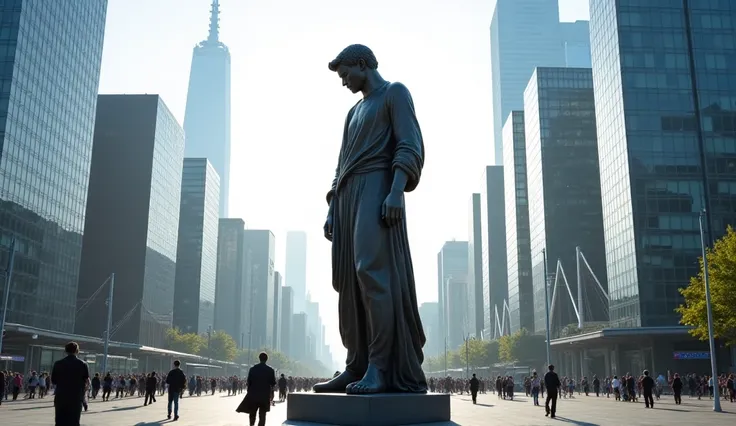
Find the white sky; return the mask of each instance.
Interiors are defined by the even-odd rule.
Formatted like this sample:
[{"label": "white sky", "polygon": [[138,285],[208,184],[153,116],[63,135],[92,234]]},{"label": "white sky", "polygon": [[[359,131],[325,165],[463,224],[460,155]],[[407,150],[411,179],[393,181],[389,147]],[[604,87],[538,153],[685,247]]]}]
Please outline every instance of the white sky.
[{"label": "white sky", "polygon": [[[482,166],[492,163],[489,30],[492,0],[374,0],[368,2],[327,0],[221,0],[220,38],[229,46],[232,58],[232,133],[230,215],[243,218],[250,229],[271,229],[276,236],[276,269],[283,273],[286,230],[305,230],[308,234],[308,289],[319,304],[329,344],[338,363],[345,358],[337,327],[337,297],[331,285],[330,245],[321,235],[326,212],[325,196],[334,175],[345,116],[358,97],[342,87],[338,77],[327,69],[327,63],[348,44],[361,43],[370,47],[378,57],[380,71],[387,80],[404,82],[412,93],[425,142],[426,160],[422,181],[415,192],[407,196],[407,212],[419,303],[437,300],[436,255],[445,240],[467,240],[469,195],[480,190]],[[207,36],[211,0],[109,0],[100,93],[159,93],[182,125],[193,46]],[[561,21],[588,19],[588,0],[560,0]]]}]

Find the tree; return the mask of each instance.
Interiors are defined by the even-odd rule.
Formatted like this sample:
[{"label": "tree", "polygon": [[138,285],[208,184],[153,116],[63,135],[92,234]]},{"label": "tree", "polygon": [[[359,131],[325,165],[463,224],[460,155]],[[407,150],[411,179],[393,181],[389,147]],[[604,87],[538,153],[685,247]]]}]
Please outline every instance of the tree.
[{"label": "tree", "polygon": [[499,340],[491,340],[493,341],[488,341],[486,345],[487,347],[486,359],[484,361],[484,366],[492,366],[500,361],[499,355],[500,345]]},{"label": "tree", "polygon": [[206,340],[197,334],[195,333],[183,333],[177,328],[172,328],[167,330],[166,339],[166,344],[168,349],[179,352],[190,354],[198,354],[206,345]]},{"label": "tree", "polygon": [[[730,225],[725,235],[715,243],[712,249],[707,249],[706,254],[708,262],[713,322],[714,337],[722,340],[728,345],[736,344],[736,318],[733,314],[733,308],[736,304],[736,233]],[[676,310],[681,316],[680,324],[691,326],[690,334],[701,340],[708,340],[708,326],[704,284],[703,259],[700,258],[700,271],[697,276],[691,277],[689,286],[679,289],[684,299],[684,304],[680,305]]]},{"label": "tree", "polygon": [[212,331],[208,339],[207,334],[203,334],[202,338],[204,342],[204,346],[199,354],[215,360],[226,361],[232,361],[236,358],[237,352],[237,347],[236,343],[232,337],[224,331],[219,330],[217,331]]},{"label": "tree", "polygon": [[499,358],[501,362],[516,362],[515,353],[515,348],[516,340],[515,335],[503,335],[498,339],[499,345]]},{"label": "tree", "polygon": [[526,329],[522,329],[510,335],[502,336],[499,340],[499,357],[502,362],[520,362],[532,364],[538,363],[544,360],[546,356],[546,344],[544,336],[531,334]]}]

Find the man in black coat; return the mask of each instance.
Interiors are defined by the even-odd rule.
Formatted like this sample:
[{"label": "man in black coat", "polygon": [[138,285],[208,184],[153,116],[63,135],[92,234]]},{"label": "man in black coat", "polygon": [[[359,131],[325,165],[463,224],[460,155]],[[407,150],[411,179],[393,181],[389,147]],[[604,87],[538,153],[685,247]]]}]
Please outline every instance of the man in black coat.
[{"label": "man in black coat", "polygon": [[641,383],[642,387],[643,394],[645,401],[645,408],[654,408],[654,403],[652,393],[655,386],[655,382],[649,375],[649,371],[644,369],[643,374],[644,376]]},{"label": "man in black coat", "polygon": [[558,395],[558,391],[561,384],[558,375],[554,371],[554,366],[549,364],[548,369],[549,370],[544,377],[544,382],[547,392],[547,396],[545,404],[546,416],[550,416],[552,418],[556,418],[556,407]]},{"label": "man in black coat", "polygon": [[479,381],[476,377],[476,374],[473,374],[472,377],[469,382],[470,386],[470,390],[473,404],[477,404],[477,394],[479,389],[479,385],[480,385]]},{"label": "man in black coat", "polygon": [[75,342],[70,342],[65,347],[66,357],[56,362],[53,367],[51,377],[51,381],[56,387],[54,396],[55,418],[55,426],[79,426],[84,398],[86,384],[90,377],[87,363],[77,358],[79,351],[79,345]]},{"label": "man in black coat", "polygon": [[259,356],[260,363],[253,366],[249,371],[247,381],[247,392],[244,399],[236,411],[249,414],[250,425],[255,426],[256,412],[258,412],[259,421],[258,426],[265,426],[266,422],[266,413],[270,410],[271,402],[273,398],[274,387],[276,383],[275,371],[271,367],[267,365],[268,355],[263,351]]},{"label": "man in black coat", "polygon": [[155,395],[157,384],[157,377],[155,371],[152,371],[147,377],[145,383],[145,388],[144,407],[150,403],[156,402]]},{"label": "man in black coat", "polygon": [[186,377],[182,370],[180,368],[180,361],[176,359],[173,363],[174,367],[167,375],[166,382],[168,386],[168,413],[167,418],[171,420],[172,408],[173,403],[174,419],[175,421],[179,419],[178,411],[179,405],[179,399],[187,384]]}]

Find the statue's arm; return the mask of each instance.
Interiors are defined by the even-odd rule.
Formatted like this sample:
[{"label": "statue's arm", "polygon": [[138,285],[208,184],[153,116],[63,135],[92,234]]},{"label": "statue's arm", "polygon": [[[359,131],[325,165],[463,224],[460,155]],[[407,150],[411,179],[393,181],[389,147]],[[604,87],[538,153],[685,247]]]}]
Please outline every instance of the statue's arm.
[{"label": "statue's arm", "polygon": [[392,186],[392,191],[398,191],[411,192],[416,188],[419,182],[424,162],[424,145],[420,127],[415,112],[413,101],[410,92],[402,83],[392,83],[389,88],[387,99],[393,135],[395,140],[394,155],[392,166],[394,174]]}]

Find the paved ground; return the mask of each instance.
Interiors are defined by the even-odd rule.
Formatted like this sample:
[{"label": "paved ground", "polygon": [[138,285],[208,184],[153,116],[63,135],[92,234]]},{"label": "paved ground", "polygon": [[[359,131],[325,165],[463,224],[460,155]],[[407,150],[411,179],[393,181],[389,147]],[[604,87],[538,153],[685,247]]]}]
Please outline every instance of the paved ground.
[{"label": "paved ground", "polygon": [[[681,406],[675,406],[669,397],[655,403],[655,410],[646,410],[642,403],[617,403],[610,399],[581,396],[571,400],[561,400],[558,407],[558,418],[554,420],[546,418],[542,407],[534,407],[526,397],[520,397],[513,401],[503,401],[492,395],[479,395],[478,405],[472,405],[469,396],[457,395],[452,397],[452,425],[481,426],[493,425],[516,426],[574,425],[579,426],[609,426],[625,424],[629,426],[648,426],[657,425],[680,426],[706,425],[710,426],[733,425],[736,421],[736,405],[724,401],[723,408],[727,413],[712,413],[712,401],[701,401],[685,398]],[[161,397],[157,403],[147,407],[142,406],[143,398],[130,398],[120,401],[103,402],[93,401],[90,405],[90,410],[82,416],[82,426],[154,426],[172,423],[166,420],[165,397]],[[246,415],[233,412],[242,398],[217,395],[213,396],[186,398],[181,402],[181,419],[170,426],[232,426],[249,424]],[[47,426],[53,423],[53,408],[50,399],[4,403],[0,407],[0,424],[4,426]],[[277,404],[268,416],[268,426],[280,425],[285,421],[286,413],[285,404]]]}]

